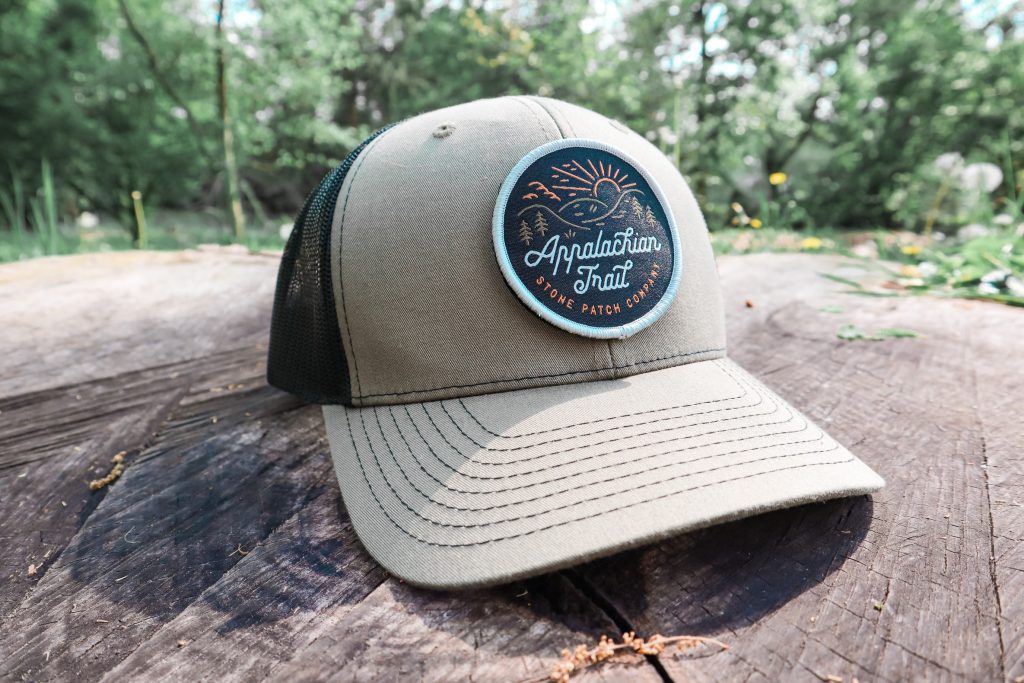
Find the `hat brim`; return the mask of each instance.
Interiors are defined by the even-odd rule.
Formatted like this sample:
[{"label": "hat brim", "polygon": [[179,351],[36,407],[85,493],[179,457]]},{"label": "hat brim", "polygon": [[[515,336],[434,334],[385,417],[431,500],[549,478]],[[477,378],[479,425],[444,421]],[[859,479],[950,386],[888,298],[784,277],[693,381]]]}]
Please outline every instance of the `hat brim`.
[{"label": "hat brim", "polygon": [[770,390],[727,358],[674,367],[619,379],[547,387],[423,403],[354,408],[326,405],[323,410],[334,464],[350,519],[365,548],[393,575],[420,586],[449,589],[496,584],[568,566],[682,532],[775,509],[876,491],[885,484],[882,478]]}]

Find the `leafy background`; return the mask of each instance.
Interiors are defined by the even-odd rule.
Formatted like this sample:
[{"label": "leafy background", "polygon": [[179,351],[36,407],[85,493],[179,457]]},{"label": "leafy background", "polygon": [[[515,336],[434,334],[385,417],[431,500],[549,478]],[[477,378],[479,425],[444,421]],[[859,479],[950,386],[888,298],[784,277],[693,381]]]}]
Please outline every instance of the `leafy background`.
[{"label": "leafy background", "polygon": [[240,241],[253,248],[279,248],[303,199],[327,170],[380,125],[448,104],[503,94],[540,94],[573,101],[619,119],[653,141],[675,162],[694,188],[720,250],[831,249],[901,260],[910,269],[896,274],[901,288],[959,288],[1013,302],[1021,268],[1021,170],[1024,165],[1024,3],[1013,1],[770,0],[766,2],[680,2],[673,0],[486,0],[316,0],[8,0],[0,5],[0,259],[135,246],[178,248],[204,242]]}]

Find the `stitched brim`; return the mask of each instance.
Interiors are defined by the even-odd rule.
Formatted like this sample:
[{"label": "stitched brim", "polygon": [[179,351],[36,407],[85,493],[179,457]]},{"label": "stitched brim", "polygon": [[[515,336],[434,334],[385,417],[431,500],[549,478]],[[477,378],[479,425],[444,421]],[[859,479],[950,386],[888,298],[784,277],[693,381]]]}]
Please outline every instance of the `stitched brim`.
[{"label": "stitched brim", "polygon": [[779,508],[875,491],[885,484],[876,473],[767,388],[728,359],[690,364],[614,380],[572,384],[425,403],[359,408],[326,405],[323,409],[333,458],[344,501],[355,530],[370,554],[394,575],[416,585],[451,589],[496,584],[564,567],[682,532]]}]

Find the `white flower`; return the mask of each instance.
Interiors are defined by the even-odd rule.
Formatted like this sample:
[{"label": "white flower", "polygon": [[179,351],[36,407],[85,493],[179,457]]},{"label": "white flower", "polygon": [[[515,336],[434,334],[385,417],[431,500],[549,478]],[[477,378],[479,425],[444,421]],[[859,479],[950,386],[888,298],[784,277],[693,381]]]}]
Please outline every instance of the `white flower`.
[{"label": "white flower", "polygon": [[1003,269],[998,269],[987,272],[981,279],[981,283],[999,283],[1003,281],[1011,274],[1010,271]]},{"label": "white flower", "polygon": [[851,250],[856,256],[864,258],[877,258],[879,254],[877,244],[873,241],[867,241],[854,246]]},{"label": "white flower", "polygon": [[993,223],[1000,226],[1007,226],[1011,224],[1013,220],[1009,214],[1004,213],[998,215],[993,218]]},{"label": "white flower", "polygon": [[83,229],[92,229],[98,226],[99,220],[96,214],[84,210],[78,217],[76,222],[79,227]]},{"label": "white flower", "polygon": [[1005,284],[1006,288],[1012,295],[1024,297],[1024,281],[1015,276],[1011,276],[1006,279]]},{"label": "white flower", "polygon": [[937,170],[943,173],[954,176],[958,175],[963,168],[964,161],[961,155],[955,152],[950,152],[943,154],[936,158],[934,164]]},{"label": "white flower", "polygon": [[957,233],[957,238],[962,241],[964,241],[987,236],[990,232],[989,228],[976,223],[967,225],[959,229]]},{"label": "white flower", "polygon": [[279,230],[279,234],[282,240],[288,241],[291,234],[293,227],[293,223],[284,223],[280,226]]},{"label": "white flower", "polygon": [[931,262],[925,261],[918,264],[918,269],[922,277],[926,278],[930,278],[934,276],[938,273],[938,269],[937,265]]},{"label": "white flower", "polygon": [[1003,174],[999,167],[994,164],[983,162],[969,164],[963,170],[961,177],[964,184],[968,189],[983,191],[988,193],[994,191],[1002,182],[1003,178]]},{"label": "white flower", "polygon": [[932,236],[933,240],[940,242],[946,239],[946,234],[939,231],[935,231]]}]

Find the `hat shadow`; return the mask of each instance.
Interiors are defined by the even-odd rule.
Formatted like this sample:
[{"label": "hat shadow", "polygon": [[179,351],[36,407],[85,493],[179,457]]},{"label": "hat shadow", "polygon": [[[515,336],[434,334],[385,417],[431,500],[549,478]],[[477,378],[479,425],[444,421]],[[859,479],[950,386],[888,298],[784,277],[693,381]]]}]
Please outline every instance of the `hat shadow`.
[{"label": "hat shadow", "polygon": [[637,628],[664,633],[714,634],[747,626],[822,583],[839,570],[866,537],[874,514],[871,496],[861,495],[774,511],[692,532],[643,548],[628,551],[581,566],[576,570],[584,582],[614,604]]},{"label": "hat shadow", "polygon": [[[419,613],[427,625],[486,650],[488,644],[468,641],[465,624],[434,617],[443,611],[417,611],[424,602],[461,601],[490,604],[502,603],[594,638],[631,628],[642,635],[665,634],[713,635],[747,626],[828,580],[866,537],[874,510],[870,496],[858,496],[779,510],[703,529],[552,573],[491,588],[451,593],[410,587],[394,595],[413,613]],[[501,649],[504,655],[537,654],[537,641],[523,637],[520,650],[516,640],[502,640]],[[551,653],[577,643],[550,642]]]}]

